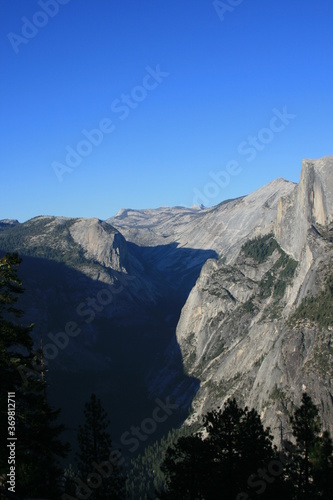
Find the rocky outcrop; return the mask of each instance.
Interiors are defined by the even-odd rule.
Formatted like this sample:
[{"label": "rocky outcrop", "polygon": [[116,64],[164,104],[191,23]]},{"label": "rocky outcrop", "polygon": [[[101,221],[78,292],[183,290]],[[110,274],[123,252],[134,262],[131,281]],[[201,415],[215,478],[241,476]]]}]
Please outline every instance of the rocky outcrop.
[{"label": "rocky outcrop", "polygon": [[[254,225],[251,236],[258,238],[249,242],[249,237],[235,239],[226,259],[211,260],[206,263],[182,310],[176,334],[186,373],[199,381],[200,387],[193,400],[193,411],[188,422],[196,420],[210,408],[222,405],[228,397],[235,396],[243,404],[256,407],[260,412],[265,424],[270,426],[278,441],[281,430],[288,431],[289,416],[300,401],[302,391],[308,391],[319,406],[325,426],[333,432],[333,405],[332,370],[333,352],[331,345],[333,321],[329,311],[333,306],[333,290],[330,279],[333,275],[332,219],[333,215],[332,156],[320,160],[303,162],[300,184],[277,202],[276,220],[272,226],[263,224]],[[237,235],[242,231],[239,217],[233,228]],[[220,239],[224,239],[224,233],[219,232]],[[188,391],[194,391],[189,385]]]},{"label": "rocky outcrop", "polygon": [[105,267],[121,272],[126,271],[126,264],[128,264],[128,255],[126,242],[124,238],[118,231],[108,224],[97,219],[77,219],[70,228],[70,233],[74,241],[80,245],[84,251],[84,254],[87,259],[95,261]]},{"label": "rocky outcrop", "polygon": [[0,221],[0,231],[4,229],[9,229],[7,228],[13,227],[18,224],[19,224],[19,221],[15,219],[3,219],[1,220]]},{"label": "rocky outcrop", "polygon": [[333,157],[329,156],[318,160],[303,160],[300,182],[294,191],[286,197],[282,197],[279,203],[278,212],[275,228],[275,233],[277,240],[285,251],[294,256],[294,258],[299,259],[306,243],[309,230],[314,226],[327,228],[333,223]]}]

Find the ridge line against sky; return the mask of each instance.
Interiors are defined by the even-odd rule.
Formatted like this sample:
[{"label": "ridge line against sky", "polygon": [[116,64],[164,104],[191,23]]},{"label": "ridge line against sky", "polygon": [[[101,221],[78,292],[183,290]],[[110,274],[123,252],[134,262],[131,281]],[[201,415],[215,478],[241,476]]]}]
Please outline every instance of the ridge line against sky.
[{"label": "ridge line against sky", "polygon": [[0,61],[3,76],[0,82],[1,116],[1,180],[0,219],[10,218],[24,221],[38,215],[46,214],[107,219],[123,208],[137,209],[151,207],[202,204],[209,206],[249,193],[279,177],[298,183],[303,158],[316,158],[332,155],[333,74],[332,45],[333,4],[329,0],[315,1],[274,2],[241,0],[207,1],[154,0],[111,2],[107,0],[16,0],[10,3],[2,0],[0,4]]}]

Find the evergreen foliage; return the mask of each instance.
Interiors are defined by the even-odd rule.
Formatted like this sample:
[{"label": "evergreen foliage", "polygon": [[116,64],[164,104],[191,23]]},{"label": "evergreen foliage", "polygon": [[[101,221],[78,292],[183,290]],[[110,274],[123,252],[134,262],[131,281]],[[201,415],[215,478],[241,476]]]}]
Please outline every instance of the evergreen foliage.
[{"label": "evergreen foliage", "polygon": [[52,225],[52,240],[45,238],[42,245],[37,241],[33,246],[34,237],[40,238],[41,234],[47,233],[46,226],[55,220],[53,217],[45,217],[32,219],[26,222],[4,230],[0,232],[0,250],[7,252],[17,252],[24,256],[39,258],[43,258],[64,263],[71,267],[89,263],[84,256],[82,248],[73,239],[70,233],[70,227],[75,223],[75,219],[64,220],[63,222]]},{"label": "evergreen foliage", "polygon": [[78,455],[78,469],[81,475],[86,478],[91,471],[93,462],[100,462],[108,459],[112,441],[107,429],[109,426],[110,422],[107,418],[107,415],[101,404],[101,400],[97,399],[95,394],[91,394],[91,400],[86,403],[84,411],[85,422],[83,426],[79,426],[78,437],[78,442],[80,451]]},{"label": "evergreen foliage", "polygon": [[288,285],[293,277],[298,264],[296,261],[285,253],[271,234],[265,236],[257,237],[246,242],[242,247],[242,251],[245,256],[253,258],[258,264],[262,264],[276,249],[280,255],[270,270],[267,271],[259,283],[260,291],[260,297],[264,299],[269,297],[272,295],[276,302],[282,298]]},{"label": "evergreen foliage", "polygon": [[169,447],[161,467],[166,479],[164,490],[158,494],[158,499],[213,500],[222,498],[244,500],[257,497],[267,500],[279,500],[283,498],[290,500],[333,499],[333,443],[327,431],[321,432],[321,425],[317,408],[307,394],[303,394],[301,407],[297,408],[291,421],[296,446],[285,440],[283,449],[279,452],[272,444],[272,438],[268,429],[264,429],[257,411],[239,408],[234,399],[227,402],[223,411],[220,409],[207,413],[204,418],[205,436],[199,432],[178,439],[174,445]]},{"label": "evergreen foliage", "polygon": [[198,424],[194,426],[183,426],[178,429],[172,429],[164,436],[161,439],[146,447],[143,453],[130,461],[129,469],[126,484],[127,498],[131,500],[148,500],[155,497],[155,490],[160,491],[164,489],[165,481],[164,474],[160,467],[164,459],[167,450],[178,438],[191,435],[198,428]]},{"label": "evergreen foliage", "polygon": [[293,457],[290,476],[295,490],[295,498],[298,500],[317,499],[318,498],[333,499],[333,448],[332,441],[327,431],[321,434],[321,424],[318,409],[314,404],[308,394],[304,393],[302,397],[302,402],[300,407],[296,409],[294,415],[291,420],[293,433],[296,441],[296,450]]},{"label": "evergreen foliage", "polygon": [[273,294],[273,297],[278,300],[282,298],[288,285],[293,277],[298,263],[284,252],[279,246],[278,249],[280,256],[271,269],[267,272],[259,283],[260,289],[260,294],[262,298],[266,298]]},{"label": "evergreen foliage", "polygon": [[122,499],[125,495],[125,479],[116,463],[110,458],[112,443],[111,438],[107,430],[110,423],[100,401],[95,394],[92,394],[90,400],[86,403],[84,411],[85,421],[83,426],[79,426],[78,437],[79,452],[77,456],[78,477],[80,478],[80,482],[85,484],[90,492],[89,498],[92,500],[105,500]]},{"label": "evergreen foliage", "polygon": [[257,237],[248,241],[244,243],[241,250],[242,250],[245,256],[253,258],[257,263],[263,263],[275,250],[279,248],[278,244],[274,238],[272,233],[264,236]]},{"label": "evergreen foliage", "polygon": [[[204,418],[204,425],[207,435],[204,439],[202,433],[197,433],[191,436],[180,438],[174,446],[168,449],[162,468],[166,476],[166,487],[164,492],[158,496],[162,499],[203,499],[234,498],[249,491],[248,479],[256,470],[266,466],[271,461],[277,457],[277,452],[272,443],[272,438],[268,429],[263,428],[259,416],[255,410],[242,409],[237,406],[236,399],[228,400],[223,411],[219,409],[208,413]],[[263,495],[262,498],[277,498],[268,484],[266,490],[267,496]],[[282,483],[280,479],[275,481],[274,492],[281,492]]]},{"label": "evergreen foliage", "polygon": [[[59,440],[59,436],[63,430],[63,426],[55,424],[61,410],[54,410],[48,405],[46,392],[45,373],[42,359],[42,352],[34,352],[31,334],[33,325],[25,326],[17,322],[23,313],[16,305],[19,295],[23,293],[22,284],[18,277],[18,270],[21,260],[17,254],[6,254],[0,261],[0,379],[1,383],[0,416],[0,429],[7,429],[8,425],[7,406],[7,392],[15,392],[16,410],[15,414],[16,430],[16,492],[20,494],[35,496],[46,496],[53,499],[58,499],[60,494],[61,470],[57,460],[67,455],[68,447]],[[0,447],[0,473],[2,478],[8,473],[7,452],[8,450],[3,441]],[[6,440],[7,435],[3,431],[1,441]]]},{"label": "evergreen foliage", "polygon": [[299,306],[291,318],[291,324],[298,320],[302,320],[307,319],[315,323],[324,328],[326,328],[333,325],[333,275],[331,272],[327,277],[322,290],[317,294],[313,296],[304,298]]}]

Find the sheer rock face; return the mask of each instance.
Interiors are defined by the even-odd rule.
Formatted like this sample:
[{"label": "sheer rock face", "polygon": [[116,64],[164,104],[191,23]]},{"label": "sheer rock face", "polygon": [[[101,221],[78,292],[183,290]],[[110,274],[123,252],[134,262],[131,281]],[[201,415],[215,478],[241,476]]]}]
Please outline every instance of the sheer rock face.
[{"label": "sheer rock face", "polygon": [[103,266],[121,272],[126,271],[126,260],[128,260],[128,255],[126,241],[122,235],[110,225],[97,219],[79,219],[71,226],[70,231],[71,235],[76,243],[80,245],[84,251],[86,259],[94,260]]},{"label": "sheer rock face", "polygon": [[[304,298],[321,293],[333,268],[332,221],[333,213],[333,157],[314,161],[304,160],[302,170],[300,184],[279,200],[274,227],[277,248],[261,262],[250,256],[241,247],[244,240],[240,239],[233,249],[233,258],[207,261],[183,308],[177,328],[176,337],[183,359],[185,371],[191,376],[196,378],[200,387],[193,401],[193,413],[189,421],[198,420],[201,414],[213,407],[222,406],[228,397],[236,396],[241,404],[246,404],[260,411],[265,424],[270,426],[278,441],[282,425],[287,432],[290,413],[299,402],[303,391],[309,392],[320,409],[325,427],[333,431],[332,385],[333,371],[332,327],[306,318],[296,319],[295,313]],[[254,227],[253,236],[267,235],[267,227]],[[223,240],[223,232],[218,235]]]},{"label": "sheer rock face", "polygon": [[300,258],[305,246],[308,232],[312,225],[318,225],[323,227],[327,227],[333,222],[333,157],[331,156],[316,160],[304,160],[302,166],[301,176],[299,184],[293,192],[280,200],[275,228],[275,235],[282,248],[296,259]]}]

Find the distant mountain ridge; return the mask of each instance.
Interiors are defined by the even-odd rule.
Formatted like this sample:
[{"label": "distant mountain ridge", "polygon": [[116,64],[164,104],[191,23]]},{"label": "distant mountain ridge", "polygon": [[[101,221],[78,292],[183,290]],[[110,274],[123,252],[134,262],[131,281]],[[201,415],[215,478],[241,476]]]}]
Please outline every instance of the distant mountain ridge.
[{"label": "distant mountain ridge", "polygon": [[[213,250],[220,254],[233,254],[233,247],[241,239],[245,239],[254,230],[258,231],[262,228],[269,229],[276,219],[276,211],[281,197],[291,193],[295,189],[296,185],[281,178],[273,181],[251,194],[237,199],[225,201],[214,207],[200,210],[181,207],[163,207],[158,209],[136,210],[123,209],[107,221],[119,230],[125,236],[126,240],[141,246],[152,246],[165,245],[177,242],[178,246],[184,248],[196,248]],[[228,239],[223,241],[220,236],[227,231]]]},{"label": "distant mountain ridge", "polygon": [[13,227],[17,224],[19,224],[19,222],[18,220],[10,219],[2,219],[4,220],[0,220],[0,232],[3,229],[8,229],[9,227]]}]

